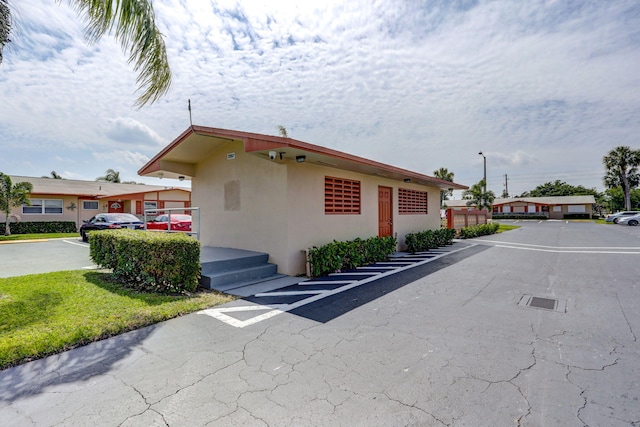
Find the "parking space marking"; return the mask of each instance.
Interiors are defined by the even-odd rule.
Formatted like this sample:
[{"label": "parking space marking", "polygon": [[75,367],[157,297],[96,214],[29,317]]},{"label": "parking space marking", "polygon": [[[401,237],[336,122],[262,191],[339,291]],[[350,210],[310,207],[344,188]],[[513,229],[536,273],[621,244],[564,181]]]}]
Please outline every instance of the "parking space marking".
[{"label": "parking space marking", "polygon": [[72,241],[67,240],[63,240],[63,242],[74,245],[78,246],[87,247],[90,245],[86,243],[80,243]]},{"label": "parking space marking", "polygon": [[[212,317],[234,327],[241,328],[249,326],[330,296],[335,295],[397,273],[429,263],[445,256],[477,246],[476,244],[470,244],[460,248],[442,251],[437,254],[431,252],[407,256],[413,261],[407,262],[406,260],[393,269],[382,272],[369,273],[363,272],[356,273],[350,272],[331,274],[327,277],[340,277],[369,276],[361,279],[345,280],[304,280],[296,285],[288,286],[287,289],[300,285],[300,290],[281,291],[275,290],[254,295],[253,298],[283,298],[307,295],[311,296],[291,303],[257,304],[214,308],[203,310],[197,313]],[[266,311],[268,312],[242,320],[231,316],[230,313],[242,313],[246,316],[249,312]],[[304,290],[304,286],[317,285],[337,285],[342,285],[334,289],[318,290]],[[405,257],[391,258],[391,262]]]},{"label": "parking space marking", "polygon": [[515,249],[556,253],[573,253],[596,254],[640,254],[640,247],[557,247],[545,245],[540,245],[489,240],[479,239],[474,239],[474,242],[478,242],[478,244],[486,244],[497,247]]},{"label": "parking space marking", "polygon": [[[523,250],[543,252],[558,253],[564,253],[587,254],[625,254],[640,255],[640,250],[634,251],[636,252],[617,250],[611,251],[599,250],[601,251],[589,250],[566,250],[546,249],[526,247],[515,246],[505,245],[493,245],[496,247]],[[626,248],[620,248],[623,249],[628,249]]]}]

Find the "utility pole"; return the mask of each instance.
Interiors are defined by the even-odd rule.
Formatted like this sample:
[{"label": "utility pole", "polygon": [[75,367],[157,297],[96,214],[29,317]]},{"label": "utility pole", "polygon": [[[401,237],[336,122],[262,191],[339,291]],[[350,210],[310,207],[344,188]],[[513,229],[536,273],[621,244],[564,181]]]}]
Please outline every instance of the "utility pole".
[{"label": "utility pole", "polygon": [[483,177],[484,183],[483,190],[485,194],[486,192],[487,184],[486,179],[487,181],[486,170],[486,158],[485,153],[484,155],[482,151],[477,154],[481,155],[483,157],[484,171]]},{"label": "utility pole", "polygon": [[507,196],[507,198],[509,193],[508,190],[508,178],[507,174],[504,175],[505,179],[505,193]]}]

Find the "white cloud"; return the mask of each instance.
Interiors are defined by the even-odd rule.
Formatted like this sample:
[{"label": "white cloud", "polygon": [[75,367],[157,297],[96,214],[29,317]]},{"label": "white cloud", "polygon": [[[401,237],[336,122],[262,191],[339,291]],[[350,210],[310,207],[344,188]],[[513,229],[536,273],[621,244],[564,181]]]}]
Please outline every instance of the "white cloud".
[{"label": "white cloud", "polygon": [[[125,150],[121,151],[97,152],[93,153],[93,155],[96,159],[104,161],[110,161],[117,165],[126,165],[140,168],[150,160],[150,158],[142,153]],[[117,170],[114,166],[110,168]]]},{"label": "white cloud", "polygon": [[156,149],[158,145],[169,142],[164,140],[154,131],[145,125],[132,118],[119,117],[114,119],[107,120],[107,124],[105,132],[109,138],[117,142],[136,145],[152,145]]},{"label": "white cloud", "polygon": [[521,193],[560,176],[584,180],[575,184],[601,187],[601,157],[616,145],[638,146],[640,102],[636,94],[640,81],[640,6],[633,0],[602,2],[493,1],[465,2],[409,2],[359,1],[297,2],[244,0],[206,1],[170,0],[153,4],[166,40],[174,78],[168,95],[152,106],[134,110],[136,76],[119,46],[109,35],[94,47],[83,41],[81,22],[67,5],[26,0],[19,3],[22,30],[15,47],[5,54],[0,83],[0,105],[0,151],[11,153],[11,161],[0,158],[0,171],[39,176],[51,170],[72,170],[91,179],[110,167],[134,178],[137,168],[190,125],[186,99],[192,99],[193,123],[276,135],[276,125],[285,125],[292,137],[426,173],[444,166],[454,171],[458,182],[469,185],[481,178],[480,150],[488,154],[488,182],[500,193],[504,174],[513,175],[513,192]]}]

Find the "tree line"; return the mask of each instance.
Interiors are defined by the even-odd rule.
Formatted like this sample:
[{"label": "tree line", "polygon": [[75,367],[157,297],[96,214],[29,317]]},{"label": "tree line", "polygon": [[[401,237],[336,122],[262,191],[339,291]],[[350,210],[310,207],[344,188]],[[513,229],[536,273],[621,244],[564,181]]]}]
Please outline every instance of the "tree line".
[{"label": "tree line", "polygon": [[[603,193],[593,188],[586,188],[581,185],[574,186],[563,181],[557,180],[539,185],[533,189],[513,197],[537,197],[593,195],[596,201],[595,211],[599,213],[603,211],[634,210],[640,210],[640,182],[640,149],[633,149],[628,146],[619,146],[608,152],[603,158],[605,173],[603,179],[606,189]],[[463,192],[463,199],[467,200],[467,206],[476,206],[480,209],[490,209],[496,197],[492,191],[486,190],[484,179],[475,184]],[[455,174],[444,167],[434,171],[434,177],[452,182]],[[442,190],[441,195],[441,205],[444,205],[452,194],[451,190]]]}]

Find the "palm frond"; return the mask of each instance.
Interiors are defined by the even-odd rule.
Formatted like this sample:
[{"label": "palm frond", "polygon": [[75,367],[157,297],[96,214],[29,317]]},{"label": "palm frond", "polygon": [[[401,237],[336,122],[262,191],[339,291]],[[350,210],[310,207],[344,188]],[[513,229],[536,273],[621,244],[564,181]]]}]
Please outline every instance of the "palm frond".
[{"label": "palm frond", "polygon": [[106,33],[113,32],[115,37],[120,43],[123,49],[129,53],[129,63],[134,63],[134,70],[139,73],[137,79],[138,91],[143,91],[136,101],[135,105],[141,107],[149,103],[153,103],[167,92],[171,84],[171,73],[168,61],[163,35],[156,26],[153,8],[150,0],[68,0],[80,13],[86,16],[87,21],[86,36],[90,42],[96,42]]},{"label": "palm frond", "polygon": [[8,3],[8,0],[0,0],[0,63],[2,63],[4,46],[10,42],[9,36],[11,32],[12,26],[12,20],[10,11]]},{"label": "palm frond", "polygon": [[277,129],[281,137],[286,138],[288,138],[288,134],[287,129],[283,126],[278,124]]}]

